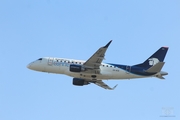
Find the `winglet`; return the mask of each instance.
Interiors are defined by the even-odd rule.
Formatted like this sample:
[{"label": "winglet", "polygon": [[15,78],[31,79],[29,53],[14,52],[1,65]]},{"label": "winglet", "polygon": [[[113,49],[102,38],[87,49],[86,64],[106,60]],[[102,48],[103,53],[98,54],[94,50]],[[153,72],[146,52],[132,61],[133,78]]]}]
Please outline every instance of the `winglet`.
[{"label": "winglet", "polygon": [[111,90],[114,90],[118,85],[117,83]]},{"label": "winglet", "polygon": [[102,48],[109,48],[107,47],[111,44],[112,40],[110,40],[109,43],[108,43]]}]

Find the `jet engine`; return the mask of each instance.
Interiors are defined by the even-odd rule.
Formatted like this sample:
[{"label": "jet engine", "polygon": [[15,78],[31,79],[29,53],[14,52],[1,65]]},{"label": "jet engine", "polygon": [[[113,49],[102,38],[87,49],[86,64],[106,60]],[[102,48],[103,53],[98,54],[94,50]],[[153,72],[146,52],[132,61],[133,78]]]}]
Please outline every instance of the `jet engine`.
[{"label": "jet engine", "polygon": [[89,82],[84,80],[84,79],[77,78],[73,78],[73,85],[80,86],[91,84]]}]

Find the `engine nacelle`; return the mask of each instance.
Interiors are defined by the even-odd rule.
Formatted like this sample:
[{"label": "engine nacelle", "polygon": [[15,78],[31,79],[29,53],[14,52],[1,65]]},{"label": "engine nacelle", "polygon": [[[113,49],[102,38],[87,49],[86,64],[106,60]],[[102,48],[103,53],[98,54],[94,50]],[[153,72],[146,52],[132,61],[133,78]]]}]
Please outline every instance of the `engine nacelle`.
[{"label": "engine nacelle", "polygon": [[80,86],[91,84],[89,82],[84,80],[84,79],[77,78],[73,78],[73,85]]},{"label": "engine nacelle", "polygon": [[82,65],[70,65],[69,71],[70,70],[72,72],[79,72],[83,71]]}]

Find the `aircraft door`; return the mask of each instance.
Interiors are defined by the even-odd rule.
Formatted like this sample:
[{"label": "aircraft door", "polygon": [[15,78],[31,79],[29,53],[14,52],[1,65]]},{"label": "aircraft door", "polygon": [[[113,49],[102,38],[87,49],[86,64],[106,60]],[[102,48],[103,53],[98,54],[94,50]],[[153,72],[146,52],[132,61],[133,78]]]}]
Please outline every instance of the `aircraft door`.
[{"label": "aircraft door", "polygon": [[131,66],[126,66],[127,73],[131,71]]},{"label": "aircraft door", "polygon": [[52,65],[53,63],[54,58],[49,57],[48,61],[48,65]]}]

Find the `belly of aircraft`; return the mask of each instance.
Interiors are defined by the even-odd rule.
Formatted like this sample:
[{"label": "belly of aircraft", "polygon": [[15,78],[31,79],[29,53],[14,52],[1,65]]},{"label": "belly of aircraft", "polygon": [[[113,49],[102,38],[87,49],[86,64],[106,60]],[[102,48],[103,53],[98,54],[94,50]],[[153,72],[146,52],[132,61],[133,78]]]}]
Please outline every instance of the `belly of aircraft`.
[{"label": "belly of aircraft", "polygon": [[116,73],[110,72],[102,72],[99,74],[91,74],[80,72],[81,73],[70,72],[66,72],[65,71],[66,75],[77,78],[88,79],[95,79],[99,80],[108,79],[125,79],[140,78],[144,76],[140,76],[136,75],[123,71],[121,72]]}]

